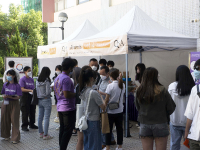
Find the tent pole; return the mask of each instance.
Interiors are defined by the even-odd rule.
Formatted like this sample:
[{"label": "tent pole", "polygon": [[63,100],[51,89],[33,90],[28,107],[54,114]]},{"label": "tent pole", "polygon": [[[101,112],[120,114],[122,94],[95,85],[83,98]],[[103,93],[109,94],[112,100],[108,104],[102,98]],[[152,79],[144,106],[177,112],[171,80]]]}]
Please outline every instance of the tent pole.
[{"label": "tent pole", "polygon": [[128,110],[128,54],[125,55],[126,65],[126,109],[125,124],[125,137],[131,137],[129,129],[129,125]]},{"label": "tent pole", "polygon": [[142,51],[140,51],[140,63],[142,63]]}]

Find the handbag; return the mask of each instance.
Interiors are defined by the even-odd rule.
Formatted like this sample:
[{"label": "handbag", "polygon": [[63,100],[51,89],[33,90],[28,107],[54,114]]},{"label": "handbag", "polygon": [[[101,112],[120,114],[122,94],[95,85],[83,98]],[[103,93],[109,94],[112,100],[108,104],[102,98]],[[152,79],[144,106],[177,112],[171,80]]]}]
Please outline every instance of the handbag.
[{"label": "handbag", "polygon": [[108,116],[107,112],[102,112],[101,115],[101,119],[102,129],[102,133],[105,134],[110,133],[110,128]]},{"label": "handbag", "polygon": [[36,88],[34,88],[33,93],[33,95],[31,103],[33,105],[38,105],[38,101],[37,92]]},{"label": "handbag", "polygon": [[91,90],[89,94],[88,102],[86,108],[85,115],[84,115],[79,119],[78,123],[78,127],[80,131],[85,130],[88,128],[87,121],[87,115],[90,101],[91,94],[93,90]]},{"label": "handbag", "polygon": [[114,110],[119,108],[119,104],[121,96],[122,91],[121,89],[120,98],[119,96],[119,101],[117,102],[112,102],[108,104],[108,108],[111,110]]}]

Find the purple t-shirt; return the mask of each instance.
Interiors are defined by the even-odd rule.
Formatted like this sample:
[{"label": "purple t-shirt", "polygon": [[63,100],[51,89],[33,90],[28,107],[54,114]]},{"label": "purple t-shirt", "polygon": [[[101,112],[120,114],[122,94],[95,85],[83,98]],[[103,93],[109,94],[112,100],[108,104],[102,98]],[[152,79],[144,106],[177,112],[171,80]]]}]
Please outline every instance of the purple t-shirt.
[{"label": "purple t-shirt", "polygon": [[66,99],[64,95],[63,91],[68,91],[74,93],[74,87],[73,83],[68,75],[67,76],[64,72],[58,76],[54,81],[54,89],[57,100],[57,111],[60,112],[71,111],[75,110],[75,97],[70,99]]},{"label": "purple t-shirt", "polygon": [[31,77],[27,78],[26,76],[23,76],[20,80],[19,82],[20,86],[26,89],[34,90],[33,89],[35,88],[34,83],[34,82],[33,78],[29,78]]},{"label": "purple t-shirt", "polygon": [[[22,96],[22,93],[21,88],[19,84],[13,84],[5,85],[7,84],[6,82],[3,86],[1,93],[2,94],[10,96],[17,96],[15,95],[19,96]],[[14,100],[12,99],[6,99],[9,100]]]}]

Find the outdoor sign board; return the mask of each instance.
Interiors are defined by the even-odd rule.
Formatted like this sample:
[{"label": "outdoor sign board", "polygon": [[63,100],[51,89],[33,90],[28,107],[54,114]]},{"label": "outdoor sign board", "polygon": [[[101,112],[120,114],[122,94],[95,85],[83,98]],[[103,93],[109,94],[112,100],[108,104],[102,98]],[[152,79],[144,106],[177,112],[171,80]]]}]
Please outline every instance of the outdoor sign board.
[{"label": "outdoor sign board", "polygon": [[15,70],[19,72],[20,78],[24,76],[24,75],[23,71],[24,67],[28,66],[32,68],[30,69],[34,69],[32,67],[32,62],[33,58],[31,57],[5,57],[5,70],[9,69],[8,62],[10,61],[14,61],[15,63],[15,67],[14,65]]}]

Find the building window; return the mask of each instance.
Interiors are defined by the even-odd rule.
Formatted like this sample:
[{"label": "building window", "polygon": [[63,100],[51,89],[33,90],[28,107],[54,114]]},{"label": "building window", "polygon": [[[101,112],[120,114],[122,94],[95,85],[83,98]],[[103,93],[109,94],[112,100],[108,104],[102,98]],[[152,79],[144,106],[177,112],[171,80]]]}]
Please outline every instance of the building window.
[{"label": "building window", "polygon": [[66,8],[68,8],[72,7],[76,5],[76,0],[66,0],[66,4],[65,2],[66,6]]},{"label": "building window", "polygon": [[79,4],[81,4],[89,1],[91,0],[79,0]]}]

